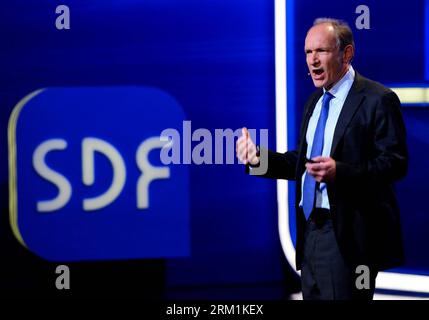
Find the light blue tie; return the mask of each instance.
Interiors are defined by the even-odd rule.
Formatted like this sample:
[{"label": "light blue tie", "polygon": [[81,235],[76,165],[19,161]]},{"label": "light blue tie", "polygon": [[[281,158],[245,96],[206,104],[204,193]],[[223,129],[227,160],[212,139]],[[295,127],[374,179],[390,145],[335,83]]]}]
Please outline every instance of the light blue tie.
[{"label": "light blue tie", "polygon": [[[334,96],[330,93],[326,91],[323,97],[322,102],[322,107],[313,140],[312,148],[311,152],[310,159],[322,155],[324,140],[324,135],[326,123],[328,117],[329,109],[329,102]],[[316,184],[316,180],[310,174],[306,173],[304,182],[303,191],[303,209],[306,219],[308,219],[314,207],[315,201]]]}]

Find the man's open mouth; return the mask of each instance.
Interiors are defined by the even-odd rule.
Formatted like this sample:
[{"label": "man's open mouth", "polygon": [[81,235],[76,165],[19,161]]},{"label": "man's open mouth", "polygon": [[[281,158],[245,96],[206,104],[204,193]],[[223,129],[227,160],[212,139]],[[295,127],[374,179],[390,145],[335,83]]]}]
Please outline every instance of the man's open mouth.
[{"label": "man's open mouth", "polygon": [[313,73],[316,75],[320,75],[324,72],[323,68],[319,68],[317,69],[313,69]]}]

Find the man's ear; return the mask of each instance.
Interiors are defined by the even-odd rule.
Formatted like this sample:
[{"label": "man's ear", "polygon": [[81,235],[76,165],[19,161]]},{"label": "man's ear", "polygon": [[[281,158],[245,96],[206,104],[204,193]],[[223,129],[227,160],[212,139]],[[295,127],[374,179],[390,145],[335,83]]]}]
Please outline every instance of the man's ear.
[{"label": "man's ear", "polygon": [[354,47],[350,44],[346,46],[343,51],[343,60],[345,63],[350,64],[354,56]]}]

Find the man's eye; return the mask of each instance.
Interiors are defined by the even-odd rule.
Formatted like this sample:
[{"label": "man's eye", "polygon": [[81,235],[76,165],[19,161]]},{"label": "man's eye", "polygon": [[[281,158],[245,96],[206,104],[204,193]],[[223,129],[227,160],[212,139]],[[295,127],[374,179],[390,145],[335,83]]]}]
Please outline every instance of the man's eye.
[{"label": "man's eye", "polygon": [[317,49],[313,51],[309,50],[305,51],[305,53],[306,55],[311,54],[314,52],[319,54],[320,53],[327,53],[330,51],[327,49]]}]

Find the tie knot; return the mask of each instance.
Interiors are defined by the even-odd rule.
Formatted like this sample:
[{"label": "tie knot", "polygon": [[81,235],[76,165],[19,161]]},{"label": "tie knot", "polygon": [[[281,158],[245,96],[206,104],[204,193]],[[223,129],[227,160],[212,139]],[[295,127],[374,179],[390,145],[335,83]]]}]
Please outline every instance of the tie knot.
[{"label": "tie knot", "polygon": [[322,106],[324,107],[328,107],[329,105],[330,100],[335,97],[329,92],[327,90],[324,94],[322,102]]}]

